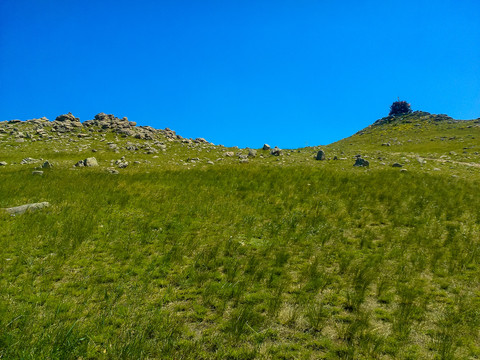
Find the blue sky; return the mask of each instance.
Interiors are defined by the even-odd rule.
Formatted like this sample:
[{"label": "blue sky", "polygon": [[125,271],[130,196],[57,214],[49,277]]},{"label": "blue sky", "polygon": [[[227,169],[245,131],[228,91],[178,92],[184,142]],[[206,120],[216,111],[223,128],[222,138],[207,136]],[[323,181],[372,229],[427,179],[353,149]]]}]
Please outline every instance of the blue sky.
[{"label": "blue sky", "polygon": [[217,144],[259,148],[265,143],[290,148],[327,144],[348,136],[389,113],[389,105],[399,97],[411,103],[413,109],[446,114],[459,119],[480,118],[480,0],[397,1],[271,0],[134,1],[4,0],[0,2],[0,120],[25,119],[45,116],[52,121],[58,115],[70,111],[82,121],[90,119],[99,112],[112,113],[119,117],[127,116],[131,121],[160,128],[168,127],[185,137],[203,137]]}]

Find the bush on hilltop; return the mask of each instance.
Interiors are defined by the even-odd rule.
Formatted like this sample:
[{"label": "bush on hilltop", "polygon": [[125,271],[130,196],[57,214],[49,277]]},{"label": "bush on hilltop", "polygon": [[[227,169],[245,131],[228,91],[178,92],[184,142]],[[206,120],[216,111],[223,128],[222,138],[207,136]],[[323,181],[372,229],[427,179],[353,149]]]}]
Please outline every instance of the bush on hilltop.
[{"label": "bush on hilltop", "polygon": [[410,104],[405,101],[401,101],[399,100],[397,101],[396,101],[391,105],[390,110],[389,116],[391,115],[396,116],[394,115],[408,114],[412,112]]}]

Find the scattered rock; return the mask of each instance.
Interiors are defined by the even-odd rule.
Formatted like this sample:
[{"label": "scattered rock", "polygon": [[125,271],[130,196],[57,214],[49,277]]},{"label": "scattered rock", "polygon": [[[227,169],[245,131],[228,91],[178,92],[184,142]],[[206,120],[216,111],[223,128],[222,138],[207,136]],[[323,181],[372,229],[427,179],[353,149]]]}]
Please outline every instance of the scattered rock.
[{"label": "scattered rock", "polygon": [[40,160],[28,157],[23,159],[21,159],[23,160],[19,163],[23,165],[26,164],[33,164],[40,161]]},{"label": "scattered rock", "polygon": [[382,143],[382,146],[391,146],[391,144],[389,143]]},{"label": "scattered rock", "polygon": [[399,163],[396,162],[392,164],[392,167],[396,167],[399,168],[403,167],[403,165]]},{"label": "scattered rock", "polygon": [[3,209],[9,214],[14,215],[22,214],[28,211],[35,211],[49,206],[51,205],[47,202],[40,202],[42,203],[37,203],[27,204],[15,207],[7,208]]},{"label": "scattered rock", "polygon": [[89,157],[84,160],[84,166],[88,167],[92,167],[99,166],[97,159],[94,157]]},{"label": "scattered rock", "polygon": [[53,167],[53,163],[52,165],[48,160],[46,161],[42,164],[42,168],[46,169],[47,168],[51,168]]},{"label": "scattered rock", "polygon": [[264,144],[262,148],[262,150],[270,150],[271,148],[268,144]]},{"label": "scattered rock", "polygon": [[400,172],[407,172],[407,169],[401,169]]},{"label": "scattered rock", "polygon": [[214,165],[214,162],[212,161],[207,161],[207,164],[212,165]]},{"label": "scattered rock", "polygon": [[368,160],[366,160],[358,156],[357,155],[356,160],[353,166],[360,167],[369,167],[369,163]]},{"label": "scattered rock", "polygon": [[255,158],[257,154],[257,151],[254,149],[249,149],[248,153],[248,157],[251,158]]},{"label": "scattered rock", "polygon": [[123,156],[120,160],[116,160],[115,162],[115,166],[116,164],[118,168],[126,168],[129,164],[129,162],[125,160],[125,156]]},{"label": "scattered rock", "polygon": [[282,154],[282,150],[276,146],[275,148],[271,150],[270,154],[274,156],[280,156]]},{"label": "scattered rock", "polygon": [[44,172],[39,170],[36,170],[31,172],[33,173],[31,174],[35,175],[42,176]]},{"label": "scattered rock", "polygon": [[110,174],[119,174],[119,171],[114,168],[110,167],[106,169]]},{"label": "scattered rock", "polygon": [[8,163],[4,161],[0,161],[0,166],[6,166],[7,164]]},{"label": "scattered rock", "polygon": [[95,157],[90,157],[83,160],[78,161],[74,166],[77,167],[94,167],[99,166],[98,162]]},{"label": "scattered rock", "polygon": [[319,160],[324,160],[326,159],[325,154],[326,153],[322,150],[319,150],[317,153],[316,158],[314,159]]},{"label": "scattered rock", "polygon": [[234,152],[226,152],[225,151],[224,156],[229,157],[233,157],[235,155]]}]

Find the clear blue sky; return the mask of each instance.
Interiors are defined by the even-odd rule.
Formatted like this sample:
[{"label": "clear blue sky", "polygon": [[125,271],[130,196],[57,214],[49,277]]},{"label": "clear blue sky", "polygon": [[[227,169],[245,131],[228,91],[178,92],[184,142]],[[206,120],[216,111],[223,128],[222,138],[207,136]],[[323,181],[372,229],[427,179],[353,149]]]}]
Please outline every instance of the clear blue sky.
[{"label": "clear blue sky", "polygon": [[45,116],[52,121],[58,115],[70,111],[82,121],[93,118],[96,113],[105,112],[158,128],[169,127],[184,137],[203,137],[217,144],[260,147],[265,143],[290,148],[327,144],[348,136],[389,113],[389,105],[399,97],[411,103],[413,109],[446,114],[459,119],[480,118],[480,0],[339,1],[335,0],[176,0],[164,1],[80,0],[1,0],[0,5],[0,120],[25,119]]}]

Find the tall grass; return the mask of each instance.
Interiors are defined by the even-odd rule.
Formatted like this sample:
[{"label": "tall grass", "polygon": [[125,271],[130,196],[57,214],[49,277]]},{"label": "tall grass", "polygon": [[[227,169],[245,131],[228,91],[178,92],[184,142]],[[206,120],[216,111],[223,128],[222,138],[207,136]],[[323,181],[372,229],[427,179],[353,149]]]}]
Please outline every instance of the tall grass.
[{"label": "tall grass", "polygon": [[116,177],[91,168],[75,171],[59,168],[45,173],[43,177],[32,177],[29,170],[1,172],[0,207],[7,207],[29,202],[50,201],[51,208],[14,217],[0,214],[0,358],[103,359],[158,358],[331,358],[359,359],[380,358],[480,358],[479,338],[480,272],[480,198],[477,178],[453,180],[448,176],[419,173],[400,174],[389,169],[373,171],[329,169],[300,165],[283,168],[251,164],[192,169],[151,169],[147,172],[128,168]]}]

